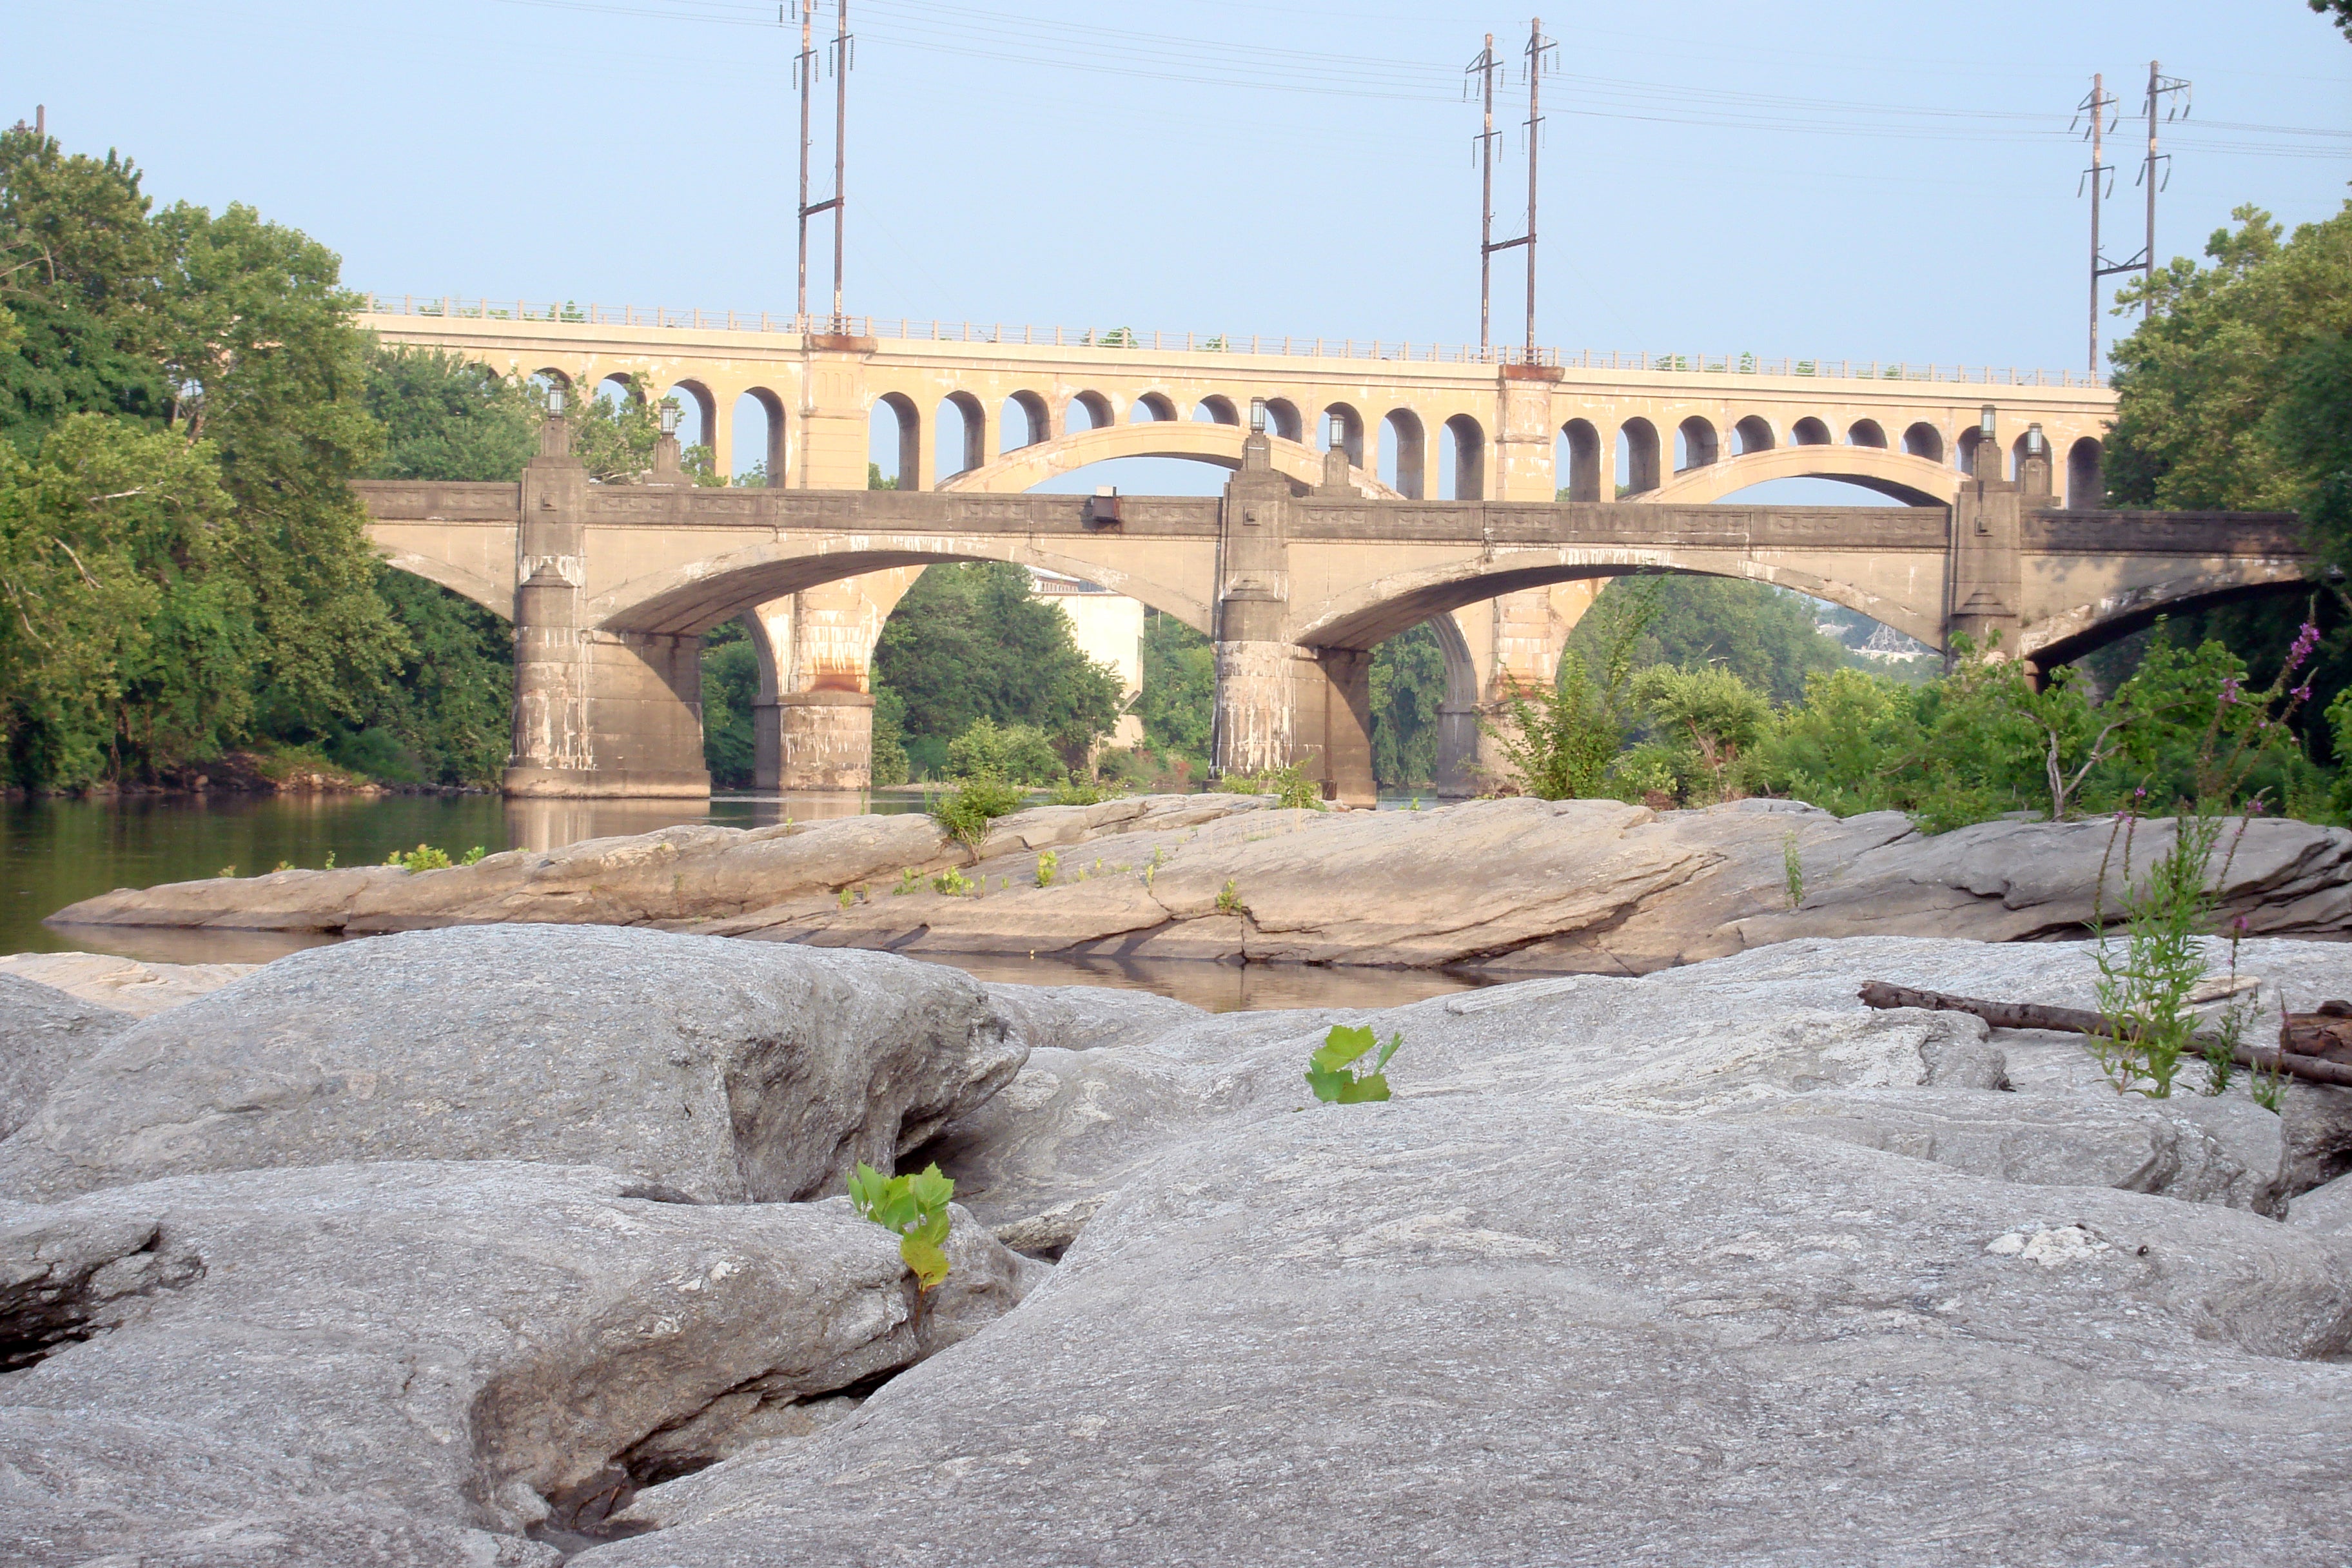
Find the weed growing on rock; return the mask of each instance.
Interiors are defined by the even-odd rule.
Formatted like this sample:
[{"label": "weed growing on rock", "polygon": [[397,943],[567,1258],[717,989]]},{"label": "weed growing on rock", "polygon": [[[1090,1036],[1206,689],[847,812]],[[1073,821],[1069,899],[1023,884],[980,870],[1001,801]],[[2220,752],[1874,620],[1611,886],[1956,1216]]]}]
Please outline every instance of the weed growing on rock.
[{"label": "weed growing on rock", "polygon": [[1058,873],[1058,856],[1055,851],[1047,850],[1040,853],[1037,862],[1034,881],[1036,887],[1043,889],[1052,886]]},{"label": "weed growing on rock", "polygon": [[[2117,1091],[2167,1099],[2197,1022],[2188,1001],[2207,970],[2200,935],[2214,901],[2206,886],[2208,867],[2220,838],[2222,819],[2208,812],[2178,817],[2173,847],[2150,868],[2146,882],[2126,899],[2127,936],[2120,958],[2103,936],[2095,958],[2101,975],[2096,991],[2099,1011],[2112,1023],[2108,1034],[2091,1037],[2091,1048]],[[2129,880],[2132,821],[2123,826],[2125,846],[2124,877]]]},{"label": "weed growing on rock", "polygon": [[845,911],[851,907],[854,900],[851,890],[845,887],[839,890],[838,900],[838,907]]},{"label": "weed growing on rock", "polygon": [[1305,1077],[1319,1101],[1343,1104],[1388,1100],[1391,1096],[1383,1068],[1402,1044],[1401,1031],[1393,1035],[1368,1068],[1360,1074],[1351,1065],[1373,1050],[1378,1039],[1370,1027],[1336,1026],[1329,1030],[1324,1044],[1312,1052]]},{"label": "weed growing on rock", "polygon": [[237,875],[237,868],[233,863],[223,867],[215,875],[221,879],[235,879]]},{"label": "weed growing on rock", "polygon": [[327,854],[323,867],[328,869],[335,869],[336,862],[334,852],[331,849]]},{"label": "weed growing on rock", "polygon": [[931,879],[933,890],[947,896],[959,897],[970,895],[978,885],[962,875],[960,869],[950,866]]},{"label": "weed growing on rock", "polygon": [[281,859],[273,868],[273,873],[295,869],[292,862]]},{"label": "weed growing on rock", "polygon": [[901,896],[919,891],[920,879],[913,868],[903,868],[898,885],[894,888],[892,896]]},{"label": "weed growing on rock", "polygon": [[1215,786],[1222,792],[1252,795],[1272,795],[1278,809],[1325,810],[1319,782],[1307,777],[1299,764],[1294,763],[1249,775],[1227,774]]},{"label": "weed growing on rock", "polygon": [[942,1247],[950,1230],[949,1206],[955,1185],[933,1163],[919,1174],[886,1176],[861,1161],[848,1182],[848,1194],[855,1209],[862,1216],[898,1235],[901,1258],[916,1276],[920,1292],[926,1294],[946,1279],[950,1266]]},{"label": "weed growing on rock", "polygon": [[475,846],[468,850],[458,863],[465,866],[474,866],[488,857],[484,847]]},{"label": "weed growing on rock", "polygon": [[1024,792],[1001,778],[984,775],[968,779],[959,789],[944,796],[929,807],[929,816],[951,838],[964,845],[976,863],[995,819],[1019,810],[1024,802]]},{"label": "weed growing on rock", "polygon": [[1797,832],[1791,829],[1783,837],[1784,873],[1789,906],[1793,910],[1801,906],[1804,897],[1804,878]]},{"label": "weed growing on rock", "polygon": [[1242,912],[1242,903],[1237,892],[1234,879],[1228,877],[1215,901],[1218,911],[1226,914],[1236,914]]},{"label": "weed growing on rock", "polygon": [[421,842],[414,851],[393,851],[383,864],[398,867],[414,873],[451,868],[453,863],[446,851]]}]

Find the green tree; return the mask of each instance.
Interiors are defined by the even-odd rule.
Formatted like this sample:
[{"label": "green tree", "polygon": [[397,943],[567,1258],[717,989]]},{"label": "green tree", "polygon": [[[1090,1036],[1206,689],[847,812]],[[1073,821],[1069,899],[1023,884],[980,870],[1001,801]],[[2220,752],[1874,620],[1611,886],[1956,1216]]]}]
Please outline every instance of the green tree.
[{"label": "green tree", "polygon": [[[1637,591],[1649,596],[1655,609],[1633,655],[1637,668],[1663,664],[1686,669],[1717,665],[1780,704],[1799,700],[1809,677],[1851,661],[1841,645],[1817,631],[1818,613],[1813,601],[1759,583],[1679,573],[1654,579],[1616,579],[1601,590],[1595,605]],[[1590,640],[1570,633],[1573,645],[1590,647]]]},{"label": "green tree", "polygon": [[[2118,292],[2118,308],[2152,304],[2149,317],[2114,348],[2117,412],[2105,465],[2110,493],[2120,504],[2179,509],[2281,509],[2303,505],[2318,476],[2298,463],[2273,416],[2291,386],[2315,367],[2302,356],[2322,342],[2352,332],[2352,202],[2333,217],[2300,227],[2286,240],[2268,214],[2251,205],[2235,209],[2236,228],[2215,231],[2207,243],[2208,268],[2184,258]],[[2329,541],[2339,553],[2347,541]]]},{"label": "green tree", "polygon": [[1766,698],[1729,670],[1715,665],[1686,671],[1659,665],[1639,672],[1631,685],[1632,696],[1654,719],[1691,748],[1709,782],[1711,795],[1720,798],[1728,793],[1731,773],[1744,753],[1769,731],[1774,713]]},{"label": "green tree", "polygon": [[1213,721],[1215,680],[1213,647],[1209,639],[1177,617],[1155,609],[1147,609],[1141,652],[1141,691],[1137,706],[1150,744],[1202,763],[1207,760]]},{"label": "green tree", "polygon": [[18,128],[0,133],[0,303],[9,321],[0,334],[0,432],[28,455],[49,430],[73,413],[100,412],[160,422],[168,400],[160,363],[157,317],[163,258],[135,164],[111,152],[104,160],[65,154],[57,140]]},{"label": "green tree", "polygon": [[1375,649],[1370,676],[1374,775],[1378,784],[1393,786],[1425,785],[1435,779],[1439,721],[1445,686],[1444,653],[1434,631],[1424,623],[1385,641]]},{"label": "green tree", "polygon": [[2347,38],[2352,38],[2352,0],[2307,0],[2312,11],[2330,17]]},{"label": "green tree", "polygon": [[739,617],[705,633],[701,663],[705,761],[716,787],[748,788],[756,782],[756,742],[753,710],[760,685],[759,657],[742,619]]},{"label": "green tree", "polygon": [[542,410],[524,384],[451,353],[425,348],[375,345],[369,354],[366,406],[384,428],[384,449],[367,477],[384,479],[513,482],[537,450]]},{"label": "green tree", "polygon": [[1000,725],[1028,724],[1043,731],[1072,771],[1085,767],[1091,747],[1116,724],[1122,687],[1116,670],[1089,659],[1076,647],[1067,617],[1032,593],[1027,573],[1006,563],[930,566],[912,585],[885,626],[875,657],[876,691],[890,691],[905,750],[914,766],[934,775],[947,767],[947,744],[983,716]]},{"label": "green tree", "polygon": [[1598,595],[1563,652],[1553,689],[1532,694],[1514,692],[1507,701],[1504,721],[1482,721],[1482,729],[1496,742],[1510,775],[1507,782],[1525,794],[1553,801],[1597,795],[1641,715],[1630,689],[1636,666],[1636,651],[1656,611],[1659,579],[1648,579],[1622,594]]}]

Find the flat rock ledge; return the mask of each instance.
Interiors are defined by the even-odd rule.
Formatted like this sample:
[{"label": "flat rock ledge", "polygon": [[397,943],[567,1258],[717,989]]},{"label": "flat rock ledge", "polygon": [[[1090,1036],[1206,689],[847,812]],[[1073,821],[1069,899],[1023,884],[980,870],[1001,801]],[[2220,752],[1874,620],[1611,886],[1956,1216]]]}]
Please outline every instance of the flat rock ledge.
[{"label": "flat rock ledge", "polygon": [[[1897,933],[2006,942],[2072,937],[2118,902],[2124,882],[2109,822],[1983,824],[1928,838],[1895,812],[1842,818],[1798,803],[1759,800],[1664,815],[1612,801],[1485,800],[1419,812],[1281,811],[1262,797],[1202,794],[1030,810],[1000,821],[977,862],[923,816],[876,816],[750,830],[694,826],[490,857],[475,866],[421,873],[378,866],[122,889],[60,910],[52,923],[354,934],[494,921],[632,925],[908,953],[1021,953],[1637,974],[1799,938]],[[2224,918],[2244,917],[2252,934],[2342,939],[2352,932],[2352,832],[2260,818],[2231,826],[2235,849],[2217,877]],[[2143,866],[2170,843],[2169,822],[2141,824],[2133,856]],[[953,869],[969,891],[940,891],[933,880]]]}]

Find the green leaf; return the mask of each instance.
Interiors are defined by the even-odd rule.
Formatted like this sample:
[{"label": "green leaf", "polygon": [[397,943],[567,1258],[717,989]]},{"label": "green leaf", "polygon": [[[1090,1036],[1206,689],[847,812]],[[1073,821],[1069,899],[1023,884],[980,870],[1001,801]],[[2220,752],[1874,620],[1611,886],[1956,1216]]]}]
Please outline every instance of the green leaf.
[{"label": "green leaf", "polygon": [[876,1209],[887,1194],[888,1180],[869,1164],[860,1162],[848,1180],[848,1193],[855,1209],[864,1217],[872,1218]]},{"label": "green leaf", "polygon": [[1360,1079],[1349,1081],[1341,1086],[1338,1094],[1338,1103],[1346,1104],[1388,1100],[1391,1097],[1390,1087],[1383,1074],[1374,1073]]},{"label": "green leaf", "polygon": [[1344,1067],[1370,1052],[1376,1045],[1376,1035],[1368,1026],[1335,1026],[1328,1033],[1325,1044],[1313,1052],[1310,1059],[1317,1067],[1328,1070]]},{"label": "green leaf", "polygon": [[1318,1100],[1326,1102],[1334,1102],[1339,1099],[1342,1088],[1352,1081],[1350,1075],[1343,1071],[1310,1066],[1305,1076]]},{"label": "green leaf", "polygon": [[944,1175],[934,1162],[923,1172],[910,1179],[909,1189],[915,1203],[924,1211],[942,1210],[953,1196],[954,1182]]},{"label": "green leaf", "polygon": [[950,1270],[949,1259],[939,1246],[918,1236],[902,1237],[900,1244],[901,1258],[917,1276],[919,1289],[926,1292],[944,1280]]},{"label": "green leaf", "polygon": [[1371,1072],[1376,1075],[1382,1071],[1389,1061],[1402,1047],[1402,1031],[1396,1031],[1373,1063]]}]

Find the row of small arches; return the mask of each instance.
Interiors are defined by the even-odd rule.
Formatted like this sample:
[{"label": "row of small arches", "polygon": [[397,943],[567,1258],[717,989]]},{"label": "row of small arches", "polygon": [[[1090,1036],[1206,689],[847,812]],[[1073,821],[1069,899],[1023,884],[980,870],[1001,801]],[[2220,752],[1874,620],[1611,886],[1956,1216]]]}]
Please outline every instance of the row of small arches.
[{"label": "row of small arches", "polygon": [[[1110,397],[1090,389],[1071,395],[1057,410],[1043,395],[1024,388],[1004,397],[992,420],[982,399],[961,390],[943,397],[931,415],[936,474],[943,480],[1055,437],[1120,423]],[[1376,477],[1407,498],[1482,499],[1486,491],[1486,434],[1475,416],[1455,414],[1442,425],[1435,474],[1430,473],[1431,441],[1420,414],[1400,407],[1381,417],[1372,450]],[[1704,416],[1690,416],[1666,433],[1641,416],[1627,418],[1614,431],[1613,480],[1620,494],[1652,490],[1675,474],[1784,445],[1770,421],[1750,414],[1721,431]],[[1845,446],[1890,449],[1972,473],[1981,432],[1971,424],[1952,441],[1934,423],[1916,422],[1896,435],[1868,417],[1851,423],[1842,436],[1822,418],[1807,415],[1788,426],[1786,446]],[[755,453],[768,477],[783,473],[785,420],[783,398],[762,387],[742,393],[732,414],[737,466]],[[1602,500],[1602,433],[1593,423],[1571,418],[1557,432],[1555,458],[1559,489],[1573,500]],[[925,420],[912,399],[895,392],[882,395],[873,411],[883,447],[896,452],[885,473],[903,488],[918,483]],[[1152,390],[1129,399],[1127,424],[1189,420],[1230,426],[1244,423],[1244,410],[1229,397],[1211,394],[1184,412],[1168,395]],[[2095,507],[2103,504],[2103,449],[2096,438],[2082,437],[2063,454],[2063,488],[2069,506]],[[1315,416],[1317,447],[1343,447],[1352,466],[1366,468],[1368,421],[1362,411],[1345,402],[1330,404]],[[710,390],[689,379],[668,389],[692,417],[685,439],[709,445],[719,414]],[[1263,399],[1266,428],[1275,437],[1304,444],[1308,440],[1307,410],[1286,397]],[[2027,435],[2011,441],[2005,468],[2015,478],[2026,458]],[[614,376],[599,390],[607,395],[635,395],[624,380]],[[754,441],[742,441],[747,424],[762,426]]]}]

